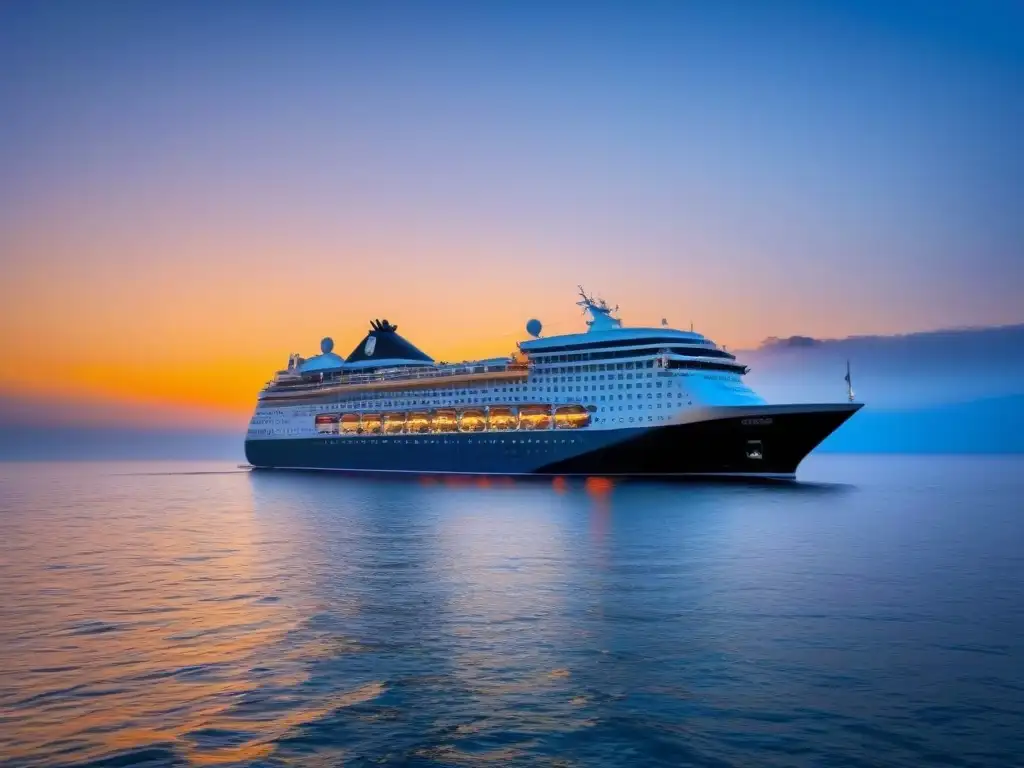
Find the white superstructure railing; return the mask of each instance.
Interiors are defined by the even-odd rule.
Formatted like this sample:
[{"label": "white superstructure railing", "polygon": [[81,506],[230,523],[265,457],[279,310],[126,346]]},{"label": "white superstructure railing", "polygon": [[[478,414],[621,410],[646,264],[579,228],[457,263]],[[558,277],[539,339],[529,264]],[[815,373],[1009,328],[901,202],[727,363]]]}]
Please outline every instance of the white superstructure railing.
[{"label": "white superstructure railing", "polygon": [[278,382],[268,381],[260,395],[296,393],[306,394],[315,393],[327,388],[383,382],[403,382],[446,378],[450,377],[491,373],[515,372],[527,375],[530,366],[526,363],[511,361],[503,362],[477,362],[438,366],[414,366],[377,370],[368,373],[354,374],[346,374],[319,382],[312,382],[299,386],[281,388],[275,391],[270,389]]}]

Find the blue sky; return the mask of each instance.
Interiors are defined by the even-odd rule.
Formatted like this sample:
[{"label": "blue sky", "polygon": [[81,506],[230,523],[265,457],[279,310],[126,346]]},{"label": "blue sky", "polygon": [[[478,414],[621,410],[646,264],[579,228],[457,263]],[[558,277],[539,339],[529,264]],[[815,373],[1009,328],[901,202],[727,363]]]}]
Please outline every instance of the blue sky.
[{"label": "blue sky", "polygon": [[[127,218],[152,220],[153,228],[216,229],[230,222],[327,238],[341,225],[349,238],[369,245],[390,228],[443,244],[513,242],[529,270],[562,253],[558,278],[594,272],[604,281],[656,292],[648,276],[728,282],[757,304],[759,283],[787,300],[811,301],[814,290],[848,297],[837,307],[847,326],[872,313],[908,330],[935,327],[944,315],[954,322],[1011,322],[1024,281],[1024,225],[1018,208],[1024,193],[1024,6],[1011,2],[442,3],[356,3],[29,3],[4,6],[1,96],[10,107],[0,151],[5,216],[29,220],[62,206],[96,218],[89,233],[99,238]],[[472,273],[471,257],[451,246],[448,268]],[[628,259],[638,260],[645,272],[618,276]],[[107,259],[147,258],[111,247]],[[414,258],[395,247],[396,263]]]}]

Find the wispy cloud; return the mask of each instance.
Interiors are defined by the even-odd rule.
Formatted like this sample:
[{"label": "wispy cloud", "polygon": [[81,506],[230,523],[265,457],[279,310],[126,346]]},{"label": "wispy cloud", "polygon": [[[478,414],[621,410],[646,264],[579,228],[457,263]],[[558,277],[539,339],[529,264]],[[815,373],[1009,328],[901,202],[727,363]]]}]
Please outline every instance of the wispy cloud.
[{"label": "wispy cloud", "polygon": [[807,336],[768,339],[757,349],[740,352],[737,356],[752,367],[748,381],[770,400],[835,400],[845,396],[845,361],[850,360],[855,390],[859,399],[876,408],[920,408],[1024,393],[1024,325],[958,329],[888,336],[855,336],[839,339],[817,339]]}]

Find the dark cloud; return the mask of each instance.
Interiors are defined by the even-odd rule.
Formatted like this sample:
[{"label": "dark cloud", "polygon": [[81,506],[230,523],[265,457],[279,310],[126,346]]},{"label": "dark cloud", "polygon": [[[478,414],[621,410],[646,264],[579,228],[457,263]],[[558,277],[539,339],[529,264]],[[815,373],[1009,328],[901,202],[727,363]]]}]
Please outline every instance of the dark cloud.
[{"label": "dark cloud", "polygon": [[814,346],[822,342],[814,338],[805,336],[791,336],[787,338],[769,337],[762,342],[761,348],[802,348]]},{"label": "dark cloud", "polygon": [[975,328],[957,328],[907,334],[854,336],[838,339],[822,339],[796,335],[785,338],[767,337],[757,350],[752,350],[748,353],[796,348],[825,347],[838,350],[899,349],[901,353],[946,352],[948,345],[958,345],[972,353],[979,351],[987,352],[1008,350],[1020,353],[1024,348],[1024,324]]}]

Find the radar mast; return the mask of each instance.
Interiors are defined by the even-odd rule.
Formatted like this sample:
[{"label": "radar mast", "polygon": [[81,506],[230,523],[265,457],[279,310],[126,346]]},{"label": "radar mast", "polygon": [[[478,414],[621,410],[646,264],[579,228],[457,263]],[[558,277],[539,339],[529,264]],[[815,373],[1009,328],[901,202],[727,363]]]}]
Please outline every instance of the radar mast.
[{"label": "radar mast", "polygon": [[576,304],[582,308],[584,313],[590,313],[590,319],[586,321],[589,331],[609,330],[621,327],[621,320],[612,316],[612,312],[618,312],[618,305],[611,309],[603,299],[596,299],[586,294],[582,286],[578,286],[580,299]]}]

